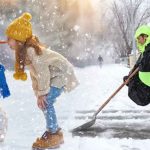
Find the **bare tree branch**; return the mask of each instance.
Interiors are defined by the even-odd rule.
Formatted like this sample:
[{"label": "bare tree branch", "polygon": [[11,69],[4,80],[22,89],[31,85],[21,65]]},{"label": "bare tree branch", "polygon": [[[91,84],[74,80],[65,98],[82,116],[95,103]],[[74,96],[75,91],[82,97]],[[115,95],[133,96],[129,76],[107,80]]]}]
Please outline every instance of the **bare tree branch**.
[{"label": "bare tree branch", "polygon": [[[115,33],[117,29],[118,30],[121,32],[117,32],[119,34],[115,36],[118,40],[116,42],[115,47],[118,47],[122,52],[119,53],[121,54],[125,53],[123,51],[124,49],[127,53],[126,54],[131,52],[132,48],[133,36],[132,28],[133,29],[135,30],[140,24],[145,23],[149,18],[150,20],[150,8],[146,5],[144,5],[144,0],[121,0],[118,2],[113,2],[112,5],[112,11],[114,15],[114,21],[116,22],[113,27]],[[120,46],[122,46],[122,49],[120,49]],[[120,40],[119,38],[120,36]],[[119,46],[116,46],[117,45]]]}]

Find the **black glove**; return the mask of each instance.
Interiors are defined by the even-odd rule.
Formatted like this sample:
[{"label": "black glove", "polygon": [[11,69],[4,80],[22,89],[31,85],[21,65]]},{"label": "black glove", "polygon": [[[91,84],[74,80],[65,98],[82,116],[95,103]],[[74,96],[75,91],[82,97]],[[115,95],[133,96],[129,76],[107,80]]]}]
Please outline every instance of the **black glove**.
[{"label": "black glove", "polygon": [[129,76],[124,76],[123,79],[124,83],[128,78]]},{"label": "black glove", "polygon": [[[123,79],[124,82],[130,77],[128,76],[124,76]],[[127,86],[129,85],[127,84],[126,84]]]}]

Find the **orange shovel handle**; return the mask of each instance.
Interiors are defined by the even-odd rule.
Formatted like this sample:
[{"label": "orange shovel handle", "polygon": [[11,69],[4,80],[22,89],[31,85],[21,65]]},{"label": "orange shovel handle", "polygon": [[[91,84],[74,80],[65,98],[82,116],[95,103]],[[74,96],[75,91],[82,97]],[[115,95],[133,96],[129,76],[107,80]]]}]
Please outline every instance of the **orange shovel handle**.
[{"label": "orange shovel handle", "polygon": [[6,41],[0,41],[0,44],[6,44],[8,42]]}]

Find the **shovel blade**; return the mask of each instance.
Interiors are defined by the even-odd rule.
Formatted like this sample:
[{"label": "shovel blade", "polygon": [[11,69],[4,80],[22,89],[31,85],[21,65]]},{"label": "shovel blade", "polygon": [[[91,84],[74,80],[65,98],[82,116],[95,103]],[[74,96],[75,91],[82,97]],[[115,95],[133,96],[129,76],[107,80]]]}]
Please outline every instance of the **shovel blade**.
[{"label": "shovel blade", "polygon": [[96,117],[95,117],[90,121],[89,122],[82,124],[84,125],[80,125],[80,126],[73,129],[72,132],[75,132],[87,130],[89,128],[95,123],[96,119]]}]

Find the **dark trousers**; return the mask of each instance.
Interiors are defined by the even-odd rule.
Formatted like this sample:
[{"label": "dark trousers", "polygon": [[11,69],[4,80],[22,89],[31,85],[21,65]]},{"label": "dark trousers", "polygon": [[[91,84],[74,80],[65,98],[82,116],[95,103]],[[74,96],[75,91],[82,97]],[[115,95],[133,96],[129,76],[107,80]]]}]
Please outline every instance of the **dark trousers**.
[{"label": "dark trousers", "polygon": [[130,81],[128,85],[128,95],[132,101],[133,100],[137,105],[143,106],[148,105],[150,102],[150,87],[146,85],[139,79],[138,74],[136,74]]}]

